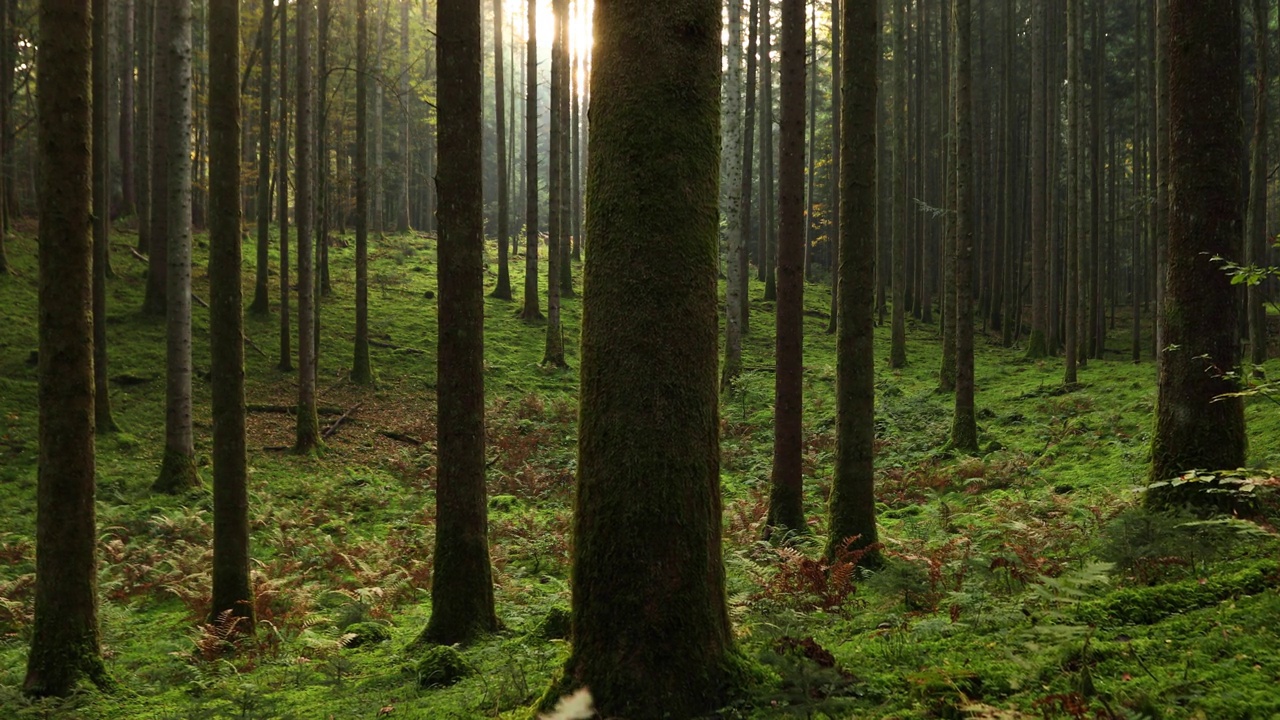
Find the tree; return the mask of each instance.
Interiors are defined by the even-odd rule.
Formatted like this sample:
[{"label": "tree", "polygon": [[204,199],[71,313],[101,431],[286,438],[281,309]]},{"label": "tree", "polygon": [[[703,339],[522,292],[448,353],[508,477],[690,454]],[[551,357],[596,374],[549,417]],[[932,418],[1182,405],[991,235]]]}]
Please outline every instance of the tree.
[{"label": "tree", "polygon": [[209,114],[210,230],[210,331],[213,434],[213,471],[214,535],[210,622],[216,622],[226,610],[244,619],[241,631],[253,631],[253,596],[250,583],[249,532],[245,416],[244,361],[241,274],[241,229],[240,184],[241,122],[238,0],[211,0],[208,10],[209,104],[218,111]]},{"label": "tree", "polygon": [[367,0],[356,0],[357,32],[356,69],[355,187],[356,290],[355,354],[351,375],[352,382],[369,386],[373,381],[370,356],[368,321],[368,155],[367,87],[369,82]]},{"label": "tree", "polygon": [[437,56],[439,109],[438,210],[439,326],[436,376],[452,380],[439,385],[437,430],[438,464],[436,529],[431,616],[422,640],[442,644],[462,643],[497,628],[487,534],[484,434],[483,299],[482,94],[481,10],[479,0],[439,0]]},{"label": "tree", "polygon": [[262,49],[262,63],[259,96],[260,101],[259,118],[259,145],[256,210],[257,218],[256,272],[254,298],[249,309],[254,315],[266,315],[269,311],[269,258],[271,201],[270,192],[270,167],[272,76],[272,60],[274,0],[263,0],[260,45]]},{"label": "tree", "polygon": [[[1251,182],[1245,240],[1245,261],[1252,266],[1266,266],[1268,247],[1267,219],[1268,131],[1268,68],[1270,4],[1265,0],[1253,0],[1254,38],[1256,52],[1254,106],[1254,122],[1251,152]],[[1250,284],[1247,293],[1247,308],[1250,354],[1250,362],[1257,366],[1267,361],[1267,325],[1264,287],[1260,284]]]},{"label": "tree", "polygon": [[564,57],[568,50],[566,33],[568,0],[551,0],[556,26],[552,49],[550,90],[548,184],[548,306],[543,363],[557,367],[566,367],[560,303],[564,288],[562,280],[565,213],[564,208],[564,154],[566,146],[564,115],[567,88]]},{"label": "tree", "polygon": [[[1168,0],[1166,52],[1169,102],[1169,158],[1168,269],[1165,302],[1165,347],[1159,369],[1155,433],[1153,437],[1151,479],[1162,482],[1190,469],[1234,469],[1244,464],[1246,437],[1242,400],[1222,396],[1235,390],[1235,384],[1216,369],[1230,367],[1237,359],[1236,290],[1211,257],[1237,257],[1242,235],[1242,202],[1239,80],[1241,49],[1239,4],[1230,0]],[[1177,490],[1166,488],[1147,497],[1157,506],[1180,498]]]},{"label": "tree", "polygon": [[512,299],[508,251],[510,205],[507,178],[507,163],[505,93],[503,34],[502,30],[504,19],[502,0],[494,0],[494,24],[495,68],[494,101],[496,128],[496,151],[498,183],[498,215],[497,220],[498,242],[498,280],[491,297],[508,301]]},{"label": "tree", "polygon": [[[878,4],[872,0],[843,0],[842,5],[841,131],[842,143],[839,161],[841,216],[839,281],[839,310],[837,327],[836,414],[837,443],[834,474],[829,502],[829,538],[826,554],[833,557],[851,538],[853,547],[870,548],[878,543],[874,489],[874,293],[877,198],[877,173],[876,166],[878,86],[876,78],[880,30]],[[863,559],[864,564],[877,562],[874,554]]]},{"label": "tree", "polygon": [[279,7],[280,19],[280,115],[277,156],[277,178],[280,245],[279,246],[280,272],[280,355],[278,367],[282,372],[292,371],[290,291],[289,214],[288,147],[289,140],[288,67],[288,40],[287,3],[281,3]]},{"label": "tree", "polygon": [[765,283],[763,300],[772,301],[776,300],[776,284],[775,269],[777,244],[777,229],[775,223],[775,191],[773,81],[772,50],[772,7],[774,0],[760,0],[760,151],[761,157],[760,176],[760,234],[758,250],[758,279]]},{"label": "tree", "polygon": [[146,204],[149,211],[148,246],[148,268],[143,307],[143,313],[152,316],[166,316],[168,296],[168,256],[171,230],[169,226],[170,175],[171,171],[169,164],[173,155],[170,149],[173,121],[173,99],[170,95],[174,71],[171,66],[174,61],[169,45],[178,32],[173,26],[173,4],[152,2],[150,14],[154,17],[151,35],[150,110],[150,180]]},{"label": "tree", "polygon": [[[693,717],[722,706],[741,676],[727,614],[720,523],[717,367],[717,190],[720,106],[721,4],[718,0],[654,0],[596,4],[586,228],[591,243],[585,260],[578,468],[572,577],[572,653],[550,701],[577,687],[589,687],[601,715],[636,718]],[[637,292],[649,299],[637,306]]]},{"label": "tree", "polygon": [[91,145],[91,27],[89,3],[80,0],[41,0],[39,7],[38,69],[41,78],[37,104],[40,161],[44,172],[40,174],[38,250],[39,274],[39,436],[34,623],[23,692],[37,696],[70,694],[84,677],[102,686],[109,682],[101,658],[97,611],[93,346],[90,308],[92,302],[91,161],[84,149]]},{"label": "tree", "polygon": [[746,82],[744,87],[745,101],[743,156],[742,168],[741,217],[744,250],[737,270],[743,290],[740,299],[740,333],[745,338],[750,332],[750,298],[749,289],[750,267],[750,250],[752,246],[753,190],[753,163],[755,152],[755,143],[757,103],[757,82],[759,27],[759,0],[750,0],[748,4],[748,42],[746,63],[747,67]]},{"label": "tree", "polygon": [[1048,78],[1045,65],[1047,24],[1045,2],[1032,2],[1031,31],[1031,72],[1030,143],[1031,160],[1030,197],[1032,304],[1032,329],[1026,353],[1028,359],[1040,359],[1049,355],[1048,338],[1048,287],[1046,274],[1048,249],[1048,229],[1046,217],[1047,195],[1047,170],[1048,112],[1046,99]]},{"label": "tree", "polygon": [[539,121],[537,91],[537,4],[535,0],[528,0],[528,27],[526,45],[526,76],[527,80],[526,97],[525,181],[526,191],[526,254],[524,298],[521,314],[523,320],[531,322],[544,319],[539,304],[538,279],[538,253],[539,237],[537,133]]},{"label": "tree", "polygon": [[97,433],[104,434],[116,431],[117,427],[112,414],[108,379],[106,282],[109,274],[109,233],[110,213],[109,208],[111,181],[109,136],[110,80],[107,9],[105,0],[92,0],[93,57],[92,157],[93,161],[93,242],[94,246],[93,293],[94,364],[95,380],[95,428]]},{"label": "tree", "polygon": [[832,249],[831,259],[832,281],[831,286],[830,317],[826,334],[835,334],[838,327],[839,293],[838,288],[840,272],[839,265],[839,254],[841,231],[840,202],[840,174],[842,98],[842,12],[841,0],[831,0],[831,93],[830,106],[831,128],[831,157],[829,182],[831,195],[829,207],[830,220],[828,234],[829,243]]},{"label": "tree", "polygon": [[781,75],[781,109],[779,147],[779,232],[777,264],[776,347],[774,442],[770,505],[767,528],[803,534],[807,529],[804,512],[802,459],[803,445],[803,319],[805,220],[804,214],[805,110],[805,0],[782,0]]},{"label": "tree", "polygon": [[[152,210],[151,206],[153,135],[153,89],[154,5],[153,0],[137,0],[134,17],[134,26],[137,92],[133,142],[135,171],[135,194],[138,237],[137,249],[141,252],[151,252],[151,226]],[[131,58],[130,71],[135,63]],[[150,283],[150,270],[148,270],[148,283]]]},{"label": "tree", "polygon": [[956,395],[950,445],[953,449],[964,452],[977,452],[978,444],[974,400],[974,377],[973,258],[975,203],[972,184],[973,134],[971,11],[970,0],[954,0],[953,21],[955,30],[956,98],[955,143],[956,210],[955,215],[955,294],[954,298],[955,328],[955,383]]},{"label": "tree", "polygon": [[1080,301],[1079,264],[1081,229],[1081,128],[1081,86],[1083,78],[1081,70],[1082,34],[1081,26],[1083,15],[1081,0],[1067,0],[1067,55],[1068,59],[1067,96],[1067,184],[1065,256],[1065,363],[1064,384],[1071,385],[1077,383],[1079,351],[1078,319]]},{"label": "tree", "polygon": [[742,354],[743,295],[747,292],[746,245],[743,227],[743,128],[741,112],[742,96],[742,0],[728,0],[728,23],[725,110],[725,128],[722,149],[722,169],[721,186],[725,195],[725,220],[728,250],[725,307],[726,318],[725,333],[725,361],[721,378],[721,389],[726,392],[741,372]]},{"label": "tree", "polygon": [[312,252],[313,207],[312,148],[313,133],[312,120],[313,102],[311,86],[312,78],[311,35],[314,22],[312,0],[297,0],[297,31],[295,184],[298,263],[298,309],[299,313],[298,348],[298,407],[294,450],[299,453],[311,453],[321,442],[316,406],[316,363],[314,338],[315,288]]},{"label": "tree", "polygon": [[905,0],[891,0],[893,4],[894,43],[893,48],[894,78],[894,96],[891,110],[893,139],[892,191],[892,258],[891,262],[892,314],[890,368],[903,368],[907,363],[905,321],[907,299],[906,292],[906,253],[908,212],[907,205],[907,147],[908,107],[906,99],[909,70],[907,66]]},{"label": "tree", "polygon": [[[158,134],[166,134],[164,173],[153,173],[153,178],[164,177],[165,232],[153,234],[153,241],[167,239],[166,358],[165,448],[161,468],[153,487],[157,492],[178,493],[200,484],[196,469],[192,424],[191,249],[191,178],[192,13],[191,0],[174,0],[157,6],[159,14],[168,16],[163,23],[157,22],[156,47],[159,56],[168,56],[156,76],[157,108],[165,106],[166,127],[157,126]],[[153,211],[159,212],[160,203],[152,202]]]}]

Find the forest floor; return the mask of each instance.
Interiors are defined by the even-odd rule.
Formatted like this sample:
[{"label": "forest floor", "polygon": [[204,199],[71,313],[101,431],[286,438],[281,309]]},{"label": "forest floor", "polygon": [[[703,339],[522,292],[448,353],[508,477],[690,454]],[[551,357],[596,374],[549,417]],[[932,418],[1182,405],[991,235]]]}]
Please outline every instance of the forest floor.
[{"label": "forest floor", "polygon": [[[116,234],[108,310],[111,394],[120,432],[97,438],[101,621],[107,666],[120,685],[111,695],[88,690],[65,700],[28,701],[20,695],[31,625],[37,447],[35,243],[29,231],[10,236],[7,253],[18,274],[0,279],[0,712],[4,718],[526,718],[564,660],[575,442],[578,299],[564,302],[568,372],[540,367],[545,328],[517,320],[518,303],[486,300],[490,531],[498,612],[506,630],[461,652],[467,675],[451,687],[435,687],[405,649],[428,619],[434,518],[435,258],[434,240],[422,235],[389,236],[372,242],[371,321],[376,388],[350,385],[353,248],[332,248],[333,290],[321,305],[320,401],[327,449],[312,458],[290,455],[296,375],[278,370],[280,315],[247,318],[247,363],[254,573],[259,623],[254,641],[225,654],[226,627],[206,624],[210,556],[208,316],[195,306],[196,447],[206,488],[175,498],[150,493],[163,448],[164,322],[140,314],[145,267],[128,252],[136,236]],[[907,369],[888,370],[888,328],[877,331],[877,495],[887,565],[874,575],[818,563],[834,450],[834,341],[825,331],[829,293],[824,283],[807,286],[805,329],[805,483],[811,535],[790,549],[760,542],[772,448],[772,309],[753,283],[746,373],[721,405],[725,551],[731,608],[740,645],[769,678],[719,718],[1280,718],[1280,541],[1269,523],[1159,516],[1140,509],[1156,393],[1154,365],[1128,363],[1128,318],[1118,318],[1105,361],[1090,361],[1075,387],[1063,389],[1061,359],[1031,362],[982,333],[977,343],[977,397],[983,456],[946,456],[952,397],[936,390],[940,351],[936,326],[910,321]],[[1260,468],[1280,468],[1280,403],[1256,396],[1246,401],[1257,493],[1274,517],[1277,480]],[[206,240],[197,237],[196,294],[207,298]],[[252,298],[252,247],[245,243],[246,302]],[[520,294],[524,262],[512,261],[512,285]]]}]

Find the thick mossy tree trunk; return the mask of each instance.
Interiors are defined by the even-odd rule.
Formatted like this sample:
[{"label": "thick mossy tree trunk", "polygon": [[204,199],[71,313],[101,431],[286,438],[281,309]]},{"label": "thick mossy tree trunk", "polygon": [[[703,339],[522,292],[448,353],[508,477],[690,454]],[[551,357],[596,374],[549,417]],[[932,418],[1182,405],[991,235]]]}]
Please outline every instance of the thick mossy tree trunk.
[{"label": "thick mossy tree trunk", "polygon": [[955,303],[955,384],[956,394],[950,444],[953,450],[973,453],[978,451],[978,445],[974,398],[974,321],[973,304],[975,196],[972,180],[973,148],[971,8],[969,0],[954,0],[956,84],[955,161],[956,186]]},{"label": "thick mossy tree trunk", "polygon": [[110,83],[107,6],[106,0],[94,0],[92,5],[94,42],[92,79],[94,100],[92,114],[93,215],[93,241],[94,245],[93,298],[95,395],[96,432],[102,434],[115,432],[117,428],[111,409],[108,377],[106,284],[110,271],[109,233],[110,229],[109,195],[111,186],[108,115],[110,107],[109,87]]},{"label": "thick mossy tree trunk", "polygon": [[497,299],[512,300],[509,261],[509,228],[510,206],[508,176],[507,170],[508,164],[506,127],[504,57],[503,25],[505,21],[502,0],[494,0],[494,21],[493,25],[495,69],[494,98],[496,129],[496,153],[498,197],[497,231],[498,235],[498,280],[491,296]]},{"label": "thick mossy tree trunk", "polygon": [[368,42],[367,0],[356,0],[357,25],[356,82],[355,174],[355,252],[356,256],[355,353],[351,374],[352,382],[363,385],[373,384],[370,354],[368,319],[368,133],[367,123]]},{"label": "thick mossy tree trunk", "polygon": [[725,328],[725,360],[721,376],[721,391],[729,391],[742,369],[742,299],[747,290],[747,278],[745,262],[746,249],[743,222],[742,202],[743,198],[743,128],[741,112],[742,96],[742,0],[730,0],[728,9],[727,66],[725,77],[725,128],[723,133],[721,186],[724,193],[724,207],[728,254],[726,263]]},{"label": "thick mossy tree trunk", "polygon": [[314,336],[315,287],[312,251],[314,214],[313,159],[313,115],[311,35],[314,21],[313,0],[299,0],[297,4],[297,30],[295,184],[295,220],[297,227],[298,285],[298,407],[294,451],[300,453],[310,453],[320,445],[320,433],[316,405],[316,352]]},{"label": "thick mossy tree trunk", "polygon": [[36,571],[33,630],[23,691],[30,695],[69,695],[83,677],[101,685],[109,682],[101,659],[97,612],[93,352],[91,318],[92,289],[91,164],[87,149],[91,142],[91,29],[89,5],[81,0],[41,0],[39,7],[38,67],[41,87],[37,97],[38,143],[41,165],[39,204],[39,446],[36,533]]},{"label": "thick mossy tree trunk", "polygon": [[908,128],[907,79],[909,70],[907,66],[905,0],[891,0],[893,5],[894,43],[894,97],[891,109],[893,139],[892,188],[892,226],[891,267],[892,309],[890,367],[896,369],[905,367],[907,360],[905,322],[907,298],[906,292],[907,204],[907,136]]},{"label": "thick mossy tree trunk", "polygon": [[166,153],[168,157],[165,185],[167,228],[166,379],[165,446],[161,468],[153,487],[156,492],[178,493],[201,484],[195,465],[192,419],[192,341],[191,318],[192,194],[191,178],[192,24],[191,0],[174,0],[157,6],[157,13],[168,14],[167,27],[171,32],[162,44],[157,33],[157,52],[167,57],[164,74],[157,74],[157,86],[167,97],[163,104],[168,106],[168,126],[161,130],[167,137]]},{"label": "thick mossy tree trunk", "polygon": [[260,46],[262,54],[262,60],[259,95],[260,102],[259,119],[257,197],[256,204],[257,219],[256,270],[253,301],[248,310],[254,315],[266,315],[269,311],[269,259],[271,202],[270,191],[270,148],[271,138],[272,62],[274,0],[263,0]]},{"label": "thick mossy tree trunk", "polygon": [[774,434],[770,505],[765,532],[804,533],[807,529],[804,511],[802,460],[803,442],[803,311],[805,236],[804,191],[805,135],[805,0],[782,0],[781,61],[781,109],[779,147],[779,235],[776,292],[776,352]]},{"label": "thick mossy tree trunk", "polygon": [[527,79],[525,136],[526,243],[524,300],[520,317],[524,320],[530,322],[544,319],[539,305],[538,256],[539,237],[538,182],[538,144],[537,53],[537,3],[531,1],[528,5],[528,33],[526,43],[526,68],[525,75]]},{"label": "thick mossy tree trunk", "polygon": [[[878,543],[874,489],[874,293],[877,199],[876,155],[878,87],[876,79],[880,22],[877,3],[846,0],[842,4],[843,35],[842,39],[840,188],[841,223],[839,255],[836,400],[837,444],[834,475],[829,503],[829,539],[826,554],[833,557],[852,539],[852,547],[866,548]],[[876,564],[875,552],[862,563]]]},{"label": "thick mossy tree trunk", "polygon": [[439,321],[437,376],[451,380],[440,384],[438,392],[436,526],[431,616],[421,640],[442,644],[464,643],[497,628],[488,544],[484,438],[484,379],[483,375],[484,261],[482,177],[482,52],[480,3],[476,0],[443,0],[439,3],[437,52],[439,113],[438,215]]},{"label": "thick mossy tree trunk", "polygon": [[[1237,294],[1228,277],[1211,257],[1239,257],[1242,234],[1242,202],[1239,74],[1241,50],[1239,4],[1230,0],[1169,0],[1167,52],[1170,131],[1168,245],[1168,269],[1165,302],[1165,344],[1159,370],[1156,431],[1153,437],[1151,480],[1163,482],[1188,469],[1234,469],[1244,464],[1246,441],[1242,399],[1221,397],[1238,388],[1220,372],[1235,365],[1239,351],[1236,318]],[[1148,502],[1158,505],[1182,499],[1177,489],[1165,488],[1148,494]],[[1206,494],[1198,500],[1213,501]]]},{"label": "thick mossy tree trunk", "polygon": [[213,437],[213,549],[211,623],[226,611],[244,619],[239,630],[253,632],[253,596],[250,583],[241,264],[241,200],[240,195],[241,121],[239,45],[239,0],[210,0],[207,19],[209,58],[209,103],[219,111],[209,114],[210,164],[210,330]]},{"label": "thick mossy tree trunk", "polygon": [[590,244],[585,261],[578,478],[574,525],[572,653],[561,680],[547,695],[545,704],[576,688],[589,687],[601,716],[640,719],[698,716],[722,706],[743,678],[729,625],[721,542],[718,439],[717,298],[721,3],[716,0],[653,0],[596,4],[586,224]]}]

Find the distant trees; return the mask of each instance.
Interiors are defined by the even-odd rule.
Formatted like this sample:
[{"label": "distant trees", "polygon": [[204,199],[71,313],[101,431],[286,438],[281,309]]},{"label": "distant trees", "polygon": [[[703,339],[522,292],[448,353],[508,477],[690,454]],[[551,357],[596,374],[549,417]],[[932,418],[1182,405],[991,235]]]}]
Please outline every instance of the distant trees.
[{"label": "distant trees", "polygon": [[[721,3],[717,0],[651,0],[596,4],[586,221],[587,247],[584,280],[578,480],[574,523],[572,651],[559,690],[589,687],[601,715],[637,718],[693,717],[722,706],[738,675],[726,603],[721,537],[717,348],[717,184],[720,111]],[[671,18],[682,18],[676,33]]]},{"label": "distant trees", "polygon": [[[1162,482],[1190,469],[1233,469],[1244,465],[1246,437],[1242,400],[1222,396],[1237,389],[1234,382],[1222,374],[1235,363],[1240,350],[1236,319],[1237,290],[1212,257],[1239,257],[1243,232],[1242,146],[1239,133],[1241,32],[1239,4],[1230,0],[1167,0],[1167,46],[1170,142],[1169,166],[1168,267],[1165,303],[1164,344],[1159,370],[1156,428],[1152,443],[1151,479]],[[1177,489],[1165,488],[1148,496],[1150,501],[1158,505],[1181,497]]]},{"label": "distant trees", "polygon": [[89,3],[84,0],[41,0],[39,7],[38,69],[41,77],[37,108],[41,172],[39,243],[39,445],[36,534],[35,618],[23,691],[33,696],[68,695],[85,677],[101,686],[109,683],[101,658],[98,618],[95,501],[94,383],[91,314],[92,293],[91,156],[83,150],[91,146],[91,28]]},{"label": "distant trees", "polygon": [[431,617],[421,639],[446,645],[464,642],[497,628],[487,534],[483,343],[484,245],[482,187],[482,55],[480,0],[439,0],[437,56],[439,108],[438,211],[439,325],[437,352],[437,377],[451,379],[438,386],[436,525]]}]

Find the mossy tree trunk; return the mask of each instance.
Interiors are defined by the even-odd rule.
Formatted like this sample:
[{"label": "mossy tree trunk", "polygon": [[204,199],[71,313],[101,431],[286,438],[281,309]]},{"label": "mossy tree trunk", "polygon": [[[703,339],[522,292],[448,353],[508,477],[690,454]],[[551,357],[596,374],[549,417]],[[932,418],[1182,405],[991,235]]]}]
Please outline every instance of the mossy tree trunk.
[{"label": "mossy tree trunk", "polygon": [[355,332],[355,352],[351,375],[352,382],[362,385],[372,384],[373,376],[371,366],[368,321],[368,146],[367,89],[369,81],[367,0],[356,0],[356,91],[355,112],[356,116],[354,173],[355,177],[355,257],[356,273]]},{"label": "mossy tree trunk", "polygon": [[564,164],[562,156],[565,150],[564,117],[566,84],[563,58],[567,50],[567,34],[562,31],[567,21],[567,0],[552,0],[552,8],[556,24],[551,55],[548,172],[548,306],[543,363],[557,367],[566,366],[561,318],[561,298],[564,294],[563,276],[564,216]]},{"label": "mossy tree trunk", "polygon": [[526,244],[524,297],[521,318],[529,322],[543,320],[543,315],[540,309],[538,273],[539,219],[538,200],[538,145],[537,56],[537,2],[528,2],[528,36],[526,42],[526,69],[525,74],[527,81],[525,132]]},{"label": "mossy tree trunk", "polygon": [[765,532],[804,533],[807,529],[804,510],[802,459],[803,431],[803,320],[805,232],[804,194],[806,76],[805,59],[805,0],[781,0],[781,108],[779,148],[779,234],[776,291],[776,350],[774,433],[770,505]]},{"label": "mossy tree trunk", "polygon": [[[1167,51],[1170,132],[1168,271],[1165,301],[1165,341],[1169,347],[1160,363],[1155,433],[1153,437],[1151,478],[1160,482],[1189,469],[1234,469],[1244,464],[1246,436],[1242,400],[1220,396],[1236,389],[1235,383],[1221,375],[1221,369],[1231,368],[1237,360],[1236,289],[1211,257],[1238,257],[1242,238],[1242,206],[1239,73],[1241,52],[1239,4],[1230,0],[1168,0]],[[1148,501],[1159,505],[1178,493],[1166,490],[1148,495]]]},{"label": "mossy tree trunk", "polygon": [[725,196],[724,207],[728,254],[726,266],[725,325],[725,359],[721,377],[721,391],[728,391],[742,370],[742,299],[747,290],[747,277],[744,264],[746,248],[743,226],[743,127],[741,114],[742,94],[742,0],[729,0],[728,10],[727,65],[725,80],[725,127],[722,146],[722,170],[721,185]]},{"label": "mossy tree trunk", "polygon": [[652,0],[596,5],[586,224],[590,245],[585,264],[578,479],[574,519],[572,652],[561,683],[547,695],[549,701],[577,687],[589,687],[601,715],[635,718],[693,717],[722,706],[740,676],[727,612],[721,542],[718,438],[717,301],[721,3],[716,0]]},{"label": "mossy tree trunk", "polygon": [[100,434],[111,433],[117,430],[111,408],[108,377],[106,284],[110,271],[109,265],[110,195],[111,182],[108,114],[110,109],[109,85],[110,77],[107,9],[105,0],[92,0],[92,28],[94,39],[92,80],[93,88],[92,128],[93,186],[93,240],[94,246],[93,301],[95,396],[95,431]]},{"label": "mossy tree trunk", "polygon": [[40,175],[38,249],[39,275],[39,446],[36,533],[35,617],[23,691],[31,695],[69,695],[84,677],[101,684],[108,682],[101,658],[97,613],[94,430],[94,387],[91,315],[92,293],[90,68],[92,63],[90,7],[84,0],[41,0],[39,8],[38,68],[41,80],[37,103],[40,162],[44,170]]},{"label": "mossy tree trunk", "polygon": [[156,133],[167,135],[165,152],[168,156],[164,183],[166,232],[152,236],[167,238],[166,377],[165,447],[161,468],[152,489],[159,492],[178,493],[200,484],[195,465],[192,419],[191,259],[192,251],[191,177],[192,15],[191,0],[175,0],[158,5],[157,12],[168,16],[163,26],[170,32],[164,36],[157,30],[157,56],[166,56],[163,73],[157,73],[157,89],[166,97],[156,103],[167,106],[168,125]]},{"label": "mossy tree trunk", "polygon": [[482,58],[480,0],[440,0],[437,51],[439,114],[438,214],[439,322],[437,377],[451,379],[439,385],[437,435],[438,452],[437,513],[431,617],[421,639],[447,645],[469,641],[497,628],[487,534],[484,435],[483,323],[484,318],[482,159]]},{"label": "mossy tree trunk", "polygon": [[297,227],[298,285],[298,408],[294,451],[300,453],[310,453],[320,445],[320,435],[316,404],[316,352],[314,336],[315,284],[312,250],[314,213],[313,160],[313,113],[311,35],[314,23],[313,0],[299,0],[297,4],[296,121],[295,172],[295,220]]},{"label": "mossy tree trunk", "polygon": [[842,39],[840,185],[841,223],[839,256],[836,403],[837,444],[834,475],[829,503],[829,539],[826,554],[833,557],[851,537],[855,547],[865,548],[878,543],[874,490],[874,284],[876,248],[877,182],[876,161],[878,88],[877,69],[880,22],[877,3],[846,0],[842,4],[843,35]]},{"label": "mossy tree trunk", "polygon": [[970,0],[954,0],[953,20],[955,31],[956,94],[955,155],[954,163],[956,179],[955,302],[955,385],[956,393],[950,445],[953,449],[962,452],[978,452],[978,445],[975,410],[973,280],[974,275],[975,195],[973,184],[973,131],[971,59],[972,55],[972,25]]},{"label": "mossy tree trunk", "polygon": [[269,258],[271,201],[270,192],[271,164],[270,160],[272,85],[272,63],[274,0],[263,0],[260,46],[262,54],[262,61],[259,92],[259,145],[256,212],[257,218],[256,270],[253,301],[248,311],[256,315],[265,315],[269,313]]},{"label": "mossy tree trunk", "polygon": [[209,115],[210,163],[210,332],[213,435],[213,485],[214,521],[211,620],[215,622],[223,611],[246,619],[239,629],[253,632],[253,598],[250,581],[241,265],[241,212],[240,183],[241,134],[239,0],[211,0],[208,10],[209,104],[219,110]]},{"label": "mossy tree trunk", "polygon": [[1047,87],[1045,36],[1048,31],[1045,2],[1033,2],[1030,27],[1031,45],[1030,151],[1031,155],[1030,190],[1031,278],[1032,282],[1031,299],[1031,333],[1026,353],[1028,359],[1038,360],[1048,356],[1048,303],[1047,264],[1048,260],[1047,191],[1047,142],[1048,138]]}]

